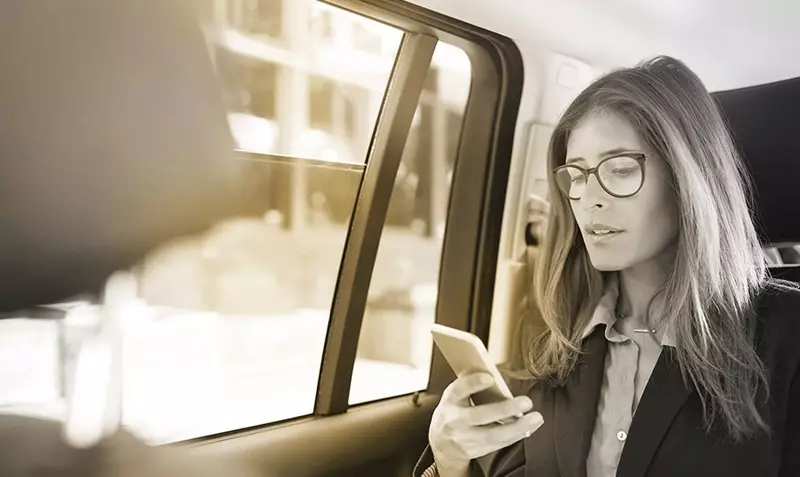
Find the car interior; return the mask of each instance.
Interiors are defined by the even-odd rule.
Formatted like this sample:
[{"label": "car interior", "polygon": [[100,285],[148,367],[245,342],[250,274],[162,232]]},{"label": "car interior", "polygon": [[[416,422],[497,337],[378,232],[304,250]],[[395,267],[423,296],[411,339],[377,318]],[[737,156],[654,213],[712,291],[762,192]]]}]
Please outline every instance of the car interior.
[{"label": "car interior", "polygon": [[[75,351],[97,323],[82,321],[79,310],[102,303],[104,283],[115,271],[128,270],[138,278],[141,307],[123,327],[119,424],[152,445],[178,448],[205,460],[224,459],[265,477],[409,476],[426,446],[431,413],[454,374],[432,343],[428,329],[433,322],[475,333],[498,364],[514,359],[518,305],[531,281],[526,254],[537,245],[532,235],[532,210],[547,198],[545,156],[550,133],[561,112],[584,86],[601,73],[662,53],[678,57],[697,70],[718,103],[752,177],[754,214],[772,276],[800,283],[800,235],[793,204],[797,202],[800,146],[793,126],[800,123],[800,64],[789,55],[791,38],[800,38],[789,20],[793,5],[730,6],[720,0],[702,3],[617,0],[600,5],[593,2],[394,0],[117,0],[37,1],[0,3],[1,124],[0,265],[5,271],[0,288],[0,413],[60,421],[73,386]],[[700,30],[713,21],[716,37]]]}]

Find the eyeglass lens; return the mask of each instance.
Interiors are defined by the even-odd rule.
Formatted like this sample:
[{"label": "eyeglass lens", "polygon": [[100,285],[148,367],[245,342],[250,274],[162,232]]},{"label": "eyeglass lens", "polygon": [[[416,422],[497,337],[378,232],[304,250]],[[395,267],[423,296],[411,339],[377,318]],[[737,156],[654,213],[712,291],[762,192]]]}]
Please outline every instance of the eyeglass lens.
[{"label": "eyeglass lens", "polygon": [[[602,187],[612,195],[625,197],[635,194],[642,185],[643,173],[640,163],[634,158],[626,156],[619,156],[606,160],[600,164],[595,174]],[[571,199],[580,199],[586,190],[588,175],[586,169],[576,165],[569,165],[556,171],[556,180],[560,189]]]}]

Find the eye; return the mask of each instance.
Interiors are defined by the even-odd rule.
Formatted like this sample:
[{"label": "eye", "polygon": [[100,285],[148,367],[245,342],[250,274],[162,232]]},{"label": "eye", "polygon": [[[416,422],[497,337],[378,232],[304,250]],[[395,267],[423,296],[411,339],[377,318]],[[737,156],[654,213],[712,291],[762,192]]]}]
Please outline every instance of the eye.
[{"label": "eye", "polygon": [[619,177],[625,177],[636,174],[638,172],[638,168],[632,167],[616,167],[611,170],[612,174]]},{"label": "eye", "polygon": [[581,184],[585,182],[585,178],[584,174],[583,174],[578,171],[569,171],[570,181],[573,184]]}]

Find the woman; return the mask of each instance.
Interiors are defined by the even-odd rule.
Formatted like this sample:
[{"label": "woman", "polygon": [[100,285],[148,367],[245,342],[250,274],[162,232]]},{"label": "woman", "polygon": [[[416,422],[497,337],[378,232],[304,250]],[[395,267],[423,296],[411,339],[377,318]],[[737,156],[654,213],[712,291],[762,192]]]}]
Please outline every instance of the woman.
[{"label": "woman", "polygon": [[[770,279],[749,212],[745,172],[714,102],[696,75],[679,61],[662,56],[633,68],[617,70],[597,80],[574,100],[555,129],[550,146],[552,209],[534,280],[535,321],[527,324],[534,338],[524,346],[525,373],[509,380],[517,398],[498,404],[469,407],[467,396],[489,386],[477,375],[461,377],[447,388],[433,416],[428,437],[435,464],[425,472],[450,477],[470,475],[546,477],[554,476],[800,476],[800,293],[791,285]],[[506,426],[491,424],[521,411],[529,414]]]}]

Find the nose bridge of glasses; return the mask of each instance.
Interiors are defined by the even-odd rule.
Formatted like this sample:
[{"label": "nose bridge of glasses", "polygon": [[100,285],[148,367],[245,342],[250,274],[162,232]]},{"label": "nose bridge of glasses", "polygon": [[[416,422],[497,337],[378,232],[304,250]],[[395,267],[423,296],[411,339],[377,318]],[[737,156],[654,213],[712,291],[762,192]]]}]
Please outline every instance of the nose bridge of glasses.
[{"label": "nose bridge of glasses", "polygon": [[607,194],[599,172],[598,167],[587,169],[585,169],[585,177],[586,181],[581,195],[585,198],[589,198],[593,199],[599,195],[597,194]]}]

